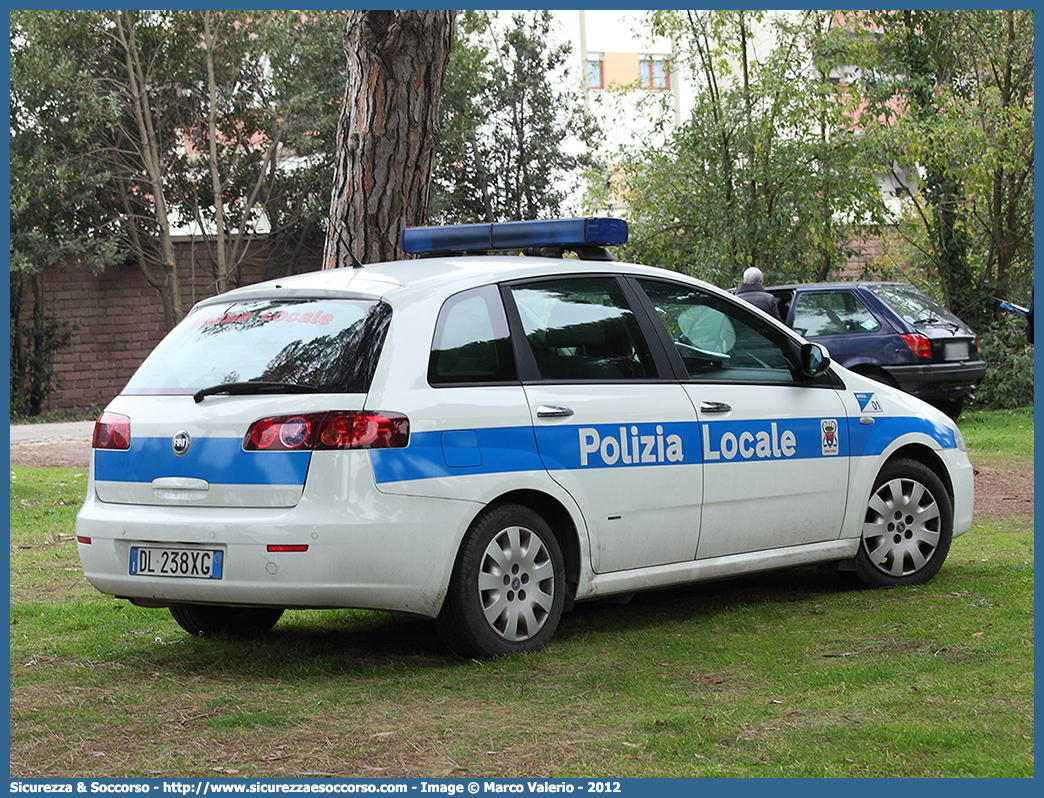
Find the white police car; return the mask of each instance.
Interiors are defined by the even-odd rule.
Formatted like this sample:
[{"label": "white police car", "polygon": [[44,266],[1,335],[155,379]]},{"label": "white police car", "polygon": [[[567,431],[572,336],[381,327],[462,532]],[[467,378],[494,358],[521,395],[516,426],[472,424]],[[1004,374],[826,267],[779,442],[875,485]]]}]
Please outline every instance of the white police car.
[{"label": "white police car", "polygon": [[199,303],[149,357],[96,423],[88,495],[77,520],[78,546],[86,576],[97,589],[144,606],[167,607],[184,630],[199,634],[266,630],[289,608],[353,607],[395,611],[433,618],[447,646],[466,658],[537,650],[575,601],[809,563],[832,563],[870,586],[921,584],[939,571],[952,540],[972,524],[973,478],[961,433],[945,415],[910,396],[832,365],[826,352],[730,294],[677,273],[612,261],[603,247],[626,240],[626,223],[612,218],[409,229],[403,247],[430,257],[308,274],[242,288]]}]

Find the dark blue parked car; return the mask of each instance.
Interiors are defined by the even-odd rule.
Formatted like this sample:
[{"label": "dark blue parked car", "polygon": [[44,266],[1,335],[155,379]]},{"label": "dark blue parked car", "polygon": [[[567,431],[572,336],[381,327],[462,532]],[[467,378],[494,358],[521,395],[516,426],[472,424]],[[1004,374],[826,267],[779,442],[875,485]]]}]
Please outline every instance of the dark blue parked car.
[{"label": "dark blue parked car", "polygon": [[823,343],[828,349],[832,359],[851,370],[899,388],[931,403],[956,419],[986,372],[986,365],[980,358],[978,337],[972,329],[940,304],[911,285],[892,282],[861,282],[857,283],[824,283],[770,287],[766,289],[778,298],[781,319],[808,340]]}]

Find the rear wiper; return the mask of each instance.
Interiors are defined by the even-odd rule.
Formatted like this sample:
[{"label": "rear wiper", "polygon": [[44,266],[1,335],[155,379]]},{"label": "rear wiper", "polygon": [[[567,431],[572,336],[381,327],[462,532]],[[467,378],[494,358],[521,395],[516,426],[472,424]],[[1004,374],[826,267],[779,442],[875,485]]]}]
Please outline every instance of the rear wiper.
[{"label": "rear wiper", "polygon": [[929,325],[941,327],[951,330],[955,332],[959,330],[959,326],[952,322],[949,322],[931,315],[929,315],[914,322],[914,325]]},{"label": "rear wiper", "polygon": [[200,390],[193,395],[194,402],[198,404],[207,396],[220,394],[237,395],[248,395],[274,393],[311,393],[317,391],[314,386],[280,382],[249,381],[218,384]]}]

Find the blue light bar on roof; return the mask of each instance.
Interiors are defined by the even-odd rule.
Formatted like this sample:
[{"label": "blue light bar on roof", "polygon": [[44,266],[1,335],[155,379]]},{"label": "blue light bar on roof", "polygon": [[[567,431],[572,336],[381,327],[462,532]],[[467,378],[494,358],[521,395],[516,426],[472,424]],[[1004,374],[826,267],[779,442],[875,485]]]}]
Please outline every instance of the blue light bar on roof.
[{"label": "blue light bar on roof", "polygon": [[485,251],[502,249],[513,250],[546,247],[563,247],[608,246],[626,243],[628,236],[627,222],[619,218],[598,217],[554,220],[408,228],[402,232],[402,246],[405,252],[412,254],[429,254],[443,252]]}]

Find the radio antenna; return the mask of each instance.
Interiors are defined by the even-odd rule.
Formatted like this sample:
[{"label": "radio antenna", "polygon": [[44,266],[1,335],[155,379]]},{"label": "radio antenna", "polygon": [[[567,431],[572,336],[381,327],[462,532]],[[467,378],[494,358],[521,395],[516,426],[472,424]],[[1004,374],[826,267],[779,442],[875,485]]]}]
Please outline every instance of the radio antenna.
[{"label": "radio antenna", "polygon": [[347,252],[348,259],[353,269],[363,268],[363,264],[356,258],[352,249],[351,240],[347,235],[343,227],[339,232],[339,236],[341,244]]}]

